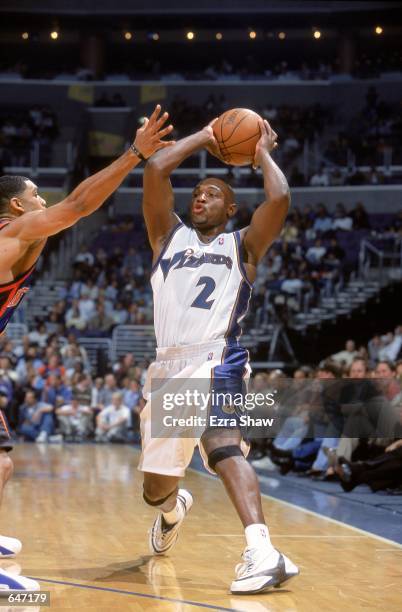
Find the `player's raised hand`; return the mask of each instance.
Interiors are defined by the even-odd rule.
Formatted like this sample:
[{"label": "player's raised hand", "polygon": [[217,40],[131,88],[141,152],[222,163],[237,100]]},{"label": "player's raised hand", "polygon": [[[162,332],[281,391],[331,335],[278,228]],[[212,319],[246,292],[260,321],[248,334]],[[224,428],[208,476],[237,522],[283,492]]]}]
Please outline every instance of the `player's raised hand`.
[{"label": "player's raised hand", "polygon": [[226,163],[222,155],[214,133],[213,126],[219,118],[214,118],[207,126],[203,129],[209,134],[210,138],[209,142],[205,146],[205,147],[209,153],[221,161],[221,162]]},{"label": "player's raised hand", "polygon": [[277,140],[278,136],[275,132],[270,125],[267,120],[260,119],[259,123],[260,131],[261,136],[256,145],[253,167],[256,168],[260,165],[259,161],[259,157],[262,153],[267,151],[269,153],[275,149],[278,145]]},{"label": "player's raised hand", "polygon": [[163,138],[171,133],[173,128],[172,124],[164,127],[169,116],[167,112],[161,113],[161,107],[158,103],[150,118],[145,118],[142,126],[137,130],[134,145],[139,152],[146,158],[148,158],[160,149],[173,145],[176,141],[168,141],[162,140]]}]

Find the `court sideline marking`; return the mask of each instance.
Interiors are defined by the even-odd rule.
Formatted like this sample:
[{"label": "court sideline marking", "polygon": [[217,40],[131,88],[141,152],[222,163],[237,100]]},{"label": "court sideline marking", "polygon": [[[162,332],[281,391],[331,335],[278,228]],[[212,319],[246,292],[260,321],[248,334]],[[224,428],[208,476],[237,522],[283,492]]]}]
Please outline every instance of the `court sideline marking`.
[{"label": "court sideline marking", "polygon": [[[402,544],[362,529],[321,514],[297,505],[274,497],[266,493],[261,492],[262,497],[269,499],[296,510],[298,510],[335,524],[352,530],[364,535],[375,539],[398,548],[402,550]],[[208,473],[193,467],[189,467],[188,469],[193,471],[203,476],[220,482],[218,478]],[[258,478],[264,482],[264,477],[257,473]]]},{"label": "court sideline marking", "polygon": [[230,608],[188,600],[171,598],[149,594],[108,587],[103,587],[58,580],[36,577],[29,577],[32,579],[44,582],[57,584],[76,587],[80,588],[96,590],[135,596],[150,599],[155,599],[175,603],[183,604],[216,610],[222,610],[226,612],[247,612],[246,610],[242,610]]}]

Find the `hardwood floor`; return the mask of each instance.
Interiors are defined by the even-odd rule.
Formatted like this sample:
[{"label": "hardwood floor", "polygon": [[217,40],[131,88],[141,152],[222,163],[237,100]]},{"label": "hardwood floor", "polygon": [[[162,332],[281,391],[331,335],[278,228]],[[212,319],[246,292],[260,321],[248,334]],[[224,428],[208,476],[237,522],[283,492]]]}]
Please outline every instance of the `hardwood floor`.
[{"label": "hardwood floor", "polygon": [[251,612],[302,612],[376,610],[398,611],[402,609],[402,547],[340,525],[269,498],[262,500],[274,544],[300,566],[301,574],[282,589],[261,595],[241,597],[230,595],[228,588],[244,546],[242,528],[219,481],[189,469],[184,485],[192,491],[195,502],[171,556],[155,558],[148,553],[147,533],[156,512],[143,503],[141,475],[136,469],[139,454],[128,446],[90,445],[41,446],[32,444],[18,446],[13,453],[16,473],[6,489],[1,515],[1,534],[21,538],[24,549],[16,560],[22,567],[22,574],[39,580],[42,588],[51,592],[51,610],[120,611],[153,610],[167,612],[202,610],[235,610]]}]

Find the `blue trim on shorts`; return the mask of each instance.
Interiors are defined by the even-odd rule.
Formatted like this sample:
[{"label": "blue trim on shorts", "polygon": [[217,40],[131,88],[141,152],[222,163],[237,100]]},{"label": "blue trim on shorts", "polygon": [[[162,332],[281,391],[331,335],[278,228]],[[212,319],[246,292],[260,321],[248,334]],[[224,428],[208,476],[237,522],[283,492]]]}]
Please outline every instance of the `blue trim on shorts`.
[{"label": "blue trim on shorts", "polygon": [[207,418],[208,422],[207,427],[233,428],[240,429],[240,417],[243,413],[242,400],[246,393],[246,383],[244,377],[246,373],[246,366],[249,356],[246,349],[238,345],[228,345],[224,350],[221,365],[216,366],[212,369],[211,392],[213,392]]}]

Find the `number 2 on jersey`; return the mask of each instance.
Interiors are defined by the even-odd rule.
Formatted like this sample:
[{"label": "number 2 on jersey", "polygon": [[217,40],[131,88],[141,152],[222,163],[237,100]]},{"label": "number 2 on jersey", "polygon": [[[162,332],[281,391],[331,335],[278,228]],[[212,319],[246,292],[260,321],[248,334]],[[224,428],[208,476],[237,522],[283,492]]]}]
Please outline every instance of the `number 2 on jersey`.
[{"label": "number 2 on jersey", "polygon": [[204,285],[204,287],[196,298],[191,305],[191,307],[206,309],[210,310],[215,300],[214,299],[207,301],[215,289],[216,288],[216,284],[213,278],[206,276],[202,276],[199,280],[196,286]]}]

